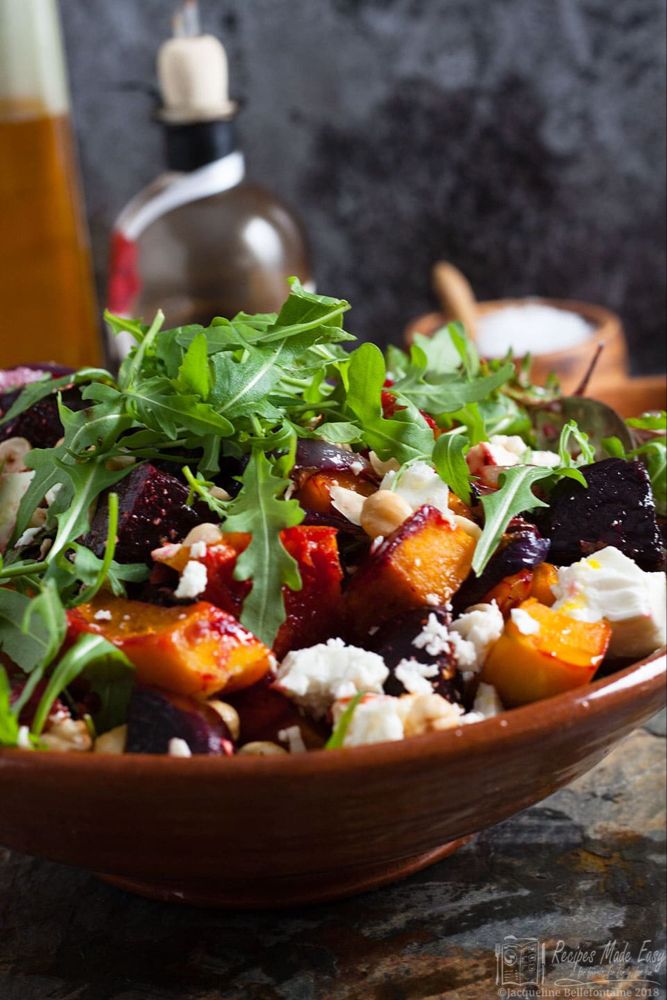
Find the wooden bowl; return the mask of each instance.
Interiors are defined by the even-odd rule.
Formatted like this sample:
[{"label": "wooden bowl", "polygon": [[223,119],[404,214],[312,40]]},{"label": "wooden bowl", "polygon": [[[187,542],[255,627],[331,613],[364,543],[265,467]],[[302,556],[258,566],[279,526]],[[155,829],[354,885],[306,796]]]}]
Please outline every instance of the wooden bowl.
[{"label": "wooden bowl", "polygon": [[[628,361],[627,348],[620,319],[616,314],[601,306],[570,300],[543,298],[497,300],[477,303],[477,315],[486,315],[505,307],[539,303],[579,314],[594,328],[591,336],[583,343],[565,350],[532,355],[532,379],[537,384],[543,383],[550,373],[558,375],[564,393],[568,394],[574,391],[581,381],[600,344],[604,345],[588,390],[589,395],[595,396],[599,385],[613,378],[628,378]],[[421,333],[429,337],[447,322],[447,318],[441,312],[425,314],[410,321],[405,330],[406,343],[411,343],[415,333]]]},{"label": "wooden bowl", "polygon": [[446,856],[470,835],[542,799],[595,765],[622,737],[651,717],[664,703],[665,654],[660,654],[590,685],[477,724],[396,743],[291,756],[181,759],[157,756],[108,756],[0,751],[0,843],[14,849],[91,869],[117,885],[155,899],[240,908],[280,907],[332,899],[374,888],[416,871]]}]

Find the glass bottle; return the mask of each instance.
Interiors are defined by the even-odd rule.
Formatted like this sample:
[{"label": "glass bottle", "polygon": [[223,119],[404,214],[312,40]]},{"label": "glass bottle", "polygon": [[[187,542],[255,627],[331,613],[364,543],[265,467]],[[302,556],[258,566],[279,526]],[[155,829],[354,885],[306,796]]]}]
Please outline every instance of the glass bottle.
[{"label": "glass bottle", "polygon": [[99,363],[101,353],[88,241],[84,221],[69,107],[64,57],[56,0],[0,0],[0,366],[51,360],[74,366]]},{"label": "glass bottle", "polygon": [[[307,286],[310,282],[310,267],[303,228],[291,211],[269,191],[245,179],[244,158],[237,145],[234,121],[237,106],[229,100],[227,60],[223,45],[213,36],[199,34],[196,2],[186,0],[175,19],[175,36],[161,46],[158,56],[158,73],[163,105],[158,115],[165,132],[167,170],[127,205],[113,226],[107,305],[112,311],[150,321],[159,307],[165,313],[167,326],[209,322],[215,316],[231,317],[239,312],[270,312],[278,309],[287,295],[287,277],[297,275]],[[117,362],[128,345],[121,337],[107,343]]]}]

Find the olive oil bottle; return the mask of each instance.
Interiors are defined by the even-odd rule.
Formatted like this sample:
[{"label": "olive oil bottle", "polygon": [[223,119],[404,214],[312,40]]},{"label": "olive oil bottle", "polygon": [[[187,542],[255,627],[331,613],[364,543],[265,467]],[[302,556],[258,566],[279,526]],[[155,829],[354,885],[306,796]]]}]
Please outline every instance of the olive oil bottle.
[{"label": "olive oil bottle", "polygon": [[[164,310],[167,326],[209,322],[215,316],[231,317],[240,311],[267,312],[277,310],[287,294],[287,277],[297,275],[306,286],[310,281],[310,265],[302,226],[289,209],[269,191],[246,179],[244,157],[238,146],[235,127],[236,106],[228,97],[228,66],[226,52],[217,37],[200,34],[196,1],[186,0],[174,17],[174,36],[162,45],[158,54],[158,75],[162,104],[157,116],[164,130],[167,169],[126,205],[113,227],[107,302],[112,311],[150,321],[158,308]],[[113,361],[118,361],[128,345],[120,336],[107,343]]]}]

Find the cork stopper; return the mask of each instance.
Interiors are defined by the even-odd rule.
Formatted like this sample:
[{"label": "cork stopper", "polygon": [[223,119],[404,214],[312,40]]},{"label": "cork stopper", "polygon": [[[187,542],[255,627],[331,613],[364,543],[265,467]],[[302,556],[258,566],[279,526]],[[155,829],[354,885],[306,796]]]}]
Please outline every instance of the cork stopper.
[{"label": "cork stopper", "polygon": [[197,0],[184,0],[173,17],[173,36],[160,46],[157,59],[158,78],[163,104],[158,116],[167,123],[181,124],[232,118],[237,109],[237,104],[229,99],[229,79],[227,55],[221,42],[214,35],[200,33],[199,14]]}]

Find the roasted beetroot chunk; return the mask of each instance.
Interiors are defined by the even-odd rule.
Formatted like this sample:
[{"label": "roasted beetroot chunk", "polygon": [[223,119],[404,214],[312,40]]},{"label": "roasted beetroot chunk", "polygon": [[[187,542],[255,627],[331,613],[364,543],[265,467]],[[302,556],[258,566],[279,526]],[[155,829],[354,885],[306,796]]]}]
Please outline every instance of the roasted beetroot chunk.
[{"label": "roasted beetroot chunk", "polygon": [[180,739],[185,741],[193,755],[233,755],[234,747],[230,731],[218,713],[208,705],[186,697],[147,687],[137,687],[131,698],[128,711],[126,753],[165,754],[169,752],[169,744],[172,739]]},{"label": "roasted beetroot chunk", "polygon": [[[179,479],[151,464],[145,464],[136,468],[114,488],[119,495],[119,527],[115,559],[121,563],[148,562],[152,550],[165,543],[182,539],[192,527],[210,519],[210,511],[203,504],[187,506],[188,489]],[[102,499],[92,523],[91,530],[83,542],[99,556],[103,554],[107,538],[108,510],[106,502]]]},{"label": "roasted beetroot chunk", "polygon": [[523,570],[530,570],[546,561],[550,548],[550,540],[542,538],[537,528],[524,521],[520,521],[514,531],[511,524],[499,547],[480,577],[470,576],[451,600],[456,613],[461,613],[469,606],[482,602],[490,592],[504,579],[519,573]]},{"label": "roasted beetroot chunk", "polygon": [[[461,675],[458,671],[452,646],[441,641],[436,634],[430,635],[431,631],[437,632],[437,625],[447,627],[451,622],[451,614],[444,608],[420,608],[406,613],[383,627],[376,634],[374,648],[384,659],[390,673],[384,685],[385,694],[399,696],[410,692],[396,675],[396,669],[402,661],[415,660],[418,664],[437,669],[433,676],[426,679],[435,693],[439,694],[452,703],[461,704],[463,700],[464,687]],[[435,618],[435,630],[428,629]]]},{"label": "roasted beetroot chunk", "polygon": [[551,542],[550,561],[558,565],[570,564],[607,546],[614,546],[646,570],[659,570],[664,564],[664,550],[657,522],[655,504],[647,471],[641,462],[610,458],[581,468],[587,482],[587,489],[570,479],[562,479],[552,493],[549,515]]},{"label": "roasted beetroot chunk", "polygon": [[[22,437],[28,440],[34,447],[43,448],[53,447],[63,434],[63,428],[58,413],[57,396],[54,394],[46,397],[8,422],[0,427],[0,441],[15,437]],[[0,419],[9,411],[25,386],[40,380],[45,374],[55,379],[72,373],[72,369],[60,366],[45,364],[43,365],[29,365],[0,371]],[[73,387],[62,391],[64,403],[71,409],[80,409],[86,405],[82,400],[78,389]]]}]

